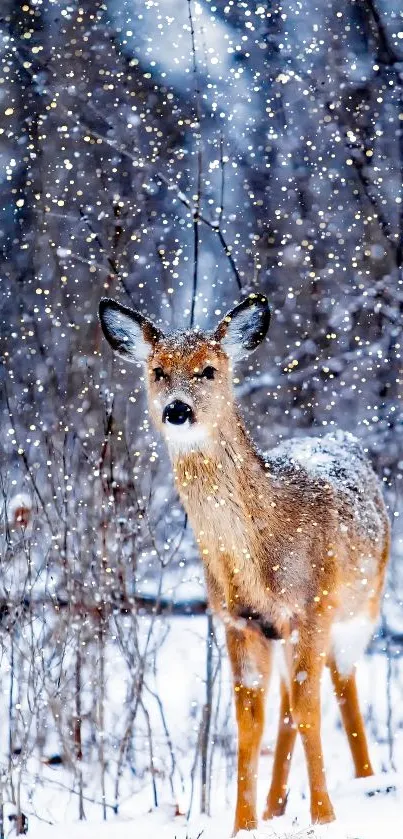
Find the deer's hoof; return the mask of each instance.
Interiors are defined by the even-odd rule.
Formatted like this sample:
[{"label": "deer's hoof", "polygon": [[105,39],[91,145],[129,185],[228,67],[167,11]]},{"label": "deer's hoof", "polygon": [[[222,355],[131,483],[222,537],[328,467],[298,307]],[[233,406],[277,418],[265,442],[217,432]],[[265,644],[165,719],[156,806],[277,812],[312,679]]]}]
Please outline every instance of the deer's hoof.
[{"label": "deer's hoof", "polygon": [[262,816],[263,820],[270,820],[274,818],[283,816],[285,812],[286,808],[288,792],[283,795],[274,794],[273,796],[270,792],[267,801],[266,808]]},{"label": "deer's hoof", "polygon": [[322,799],[311,806],[311,818],[313,824],[326,824],[335,821],[335,814],[331,803],[329,799],[322,798]]},{"label": "deer's hoof", "polygon": [[242,830],[244,831],[248,831],[257,829],[258,824],[257,817],[254,815],[249,817],[241,817],[236,819],[232,836],[236,837],[238,832]]}]

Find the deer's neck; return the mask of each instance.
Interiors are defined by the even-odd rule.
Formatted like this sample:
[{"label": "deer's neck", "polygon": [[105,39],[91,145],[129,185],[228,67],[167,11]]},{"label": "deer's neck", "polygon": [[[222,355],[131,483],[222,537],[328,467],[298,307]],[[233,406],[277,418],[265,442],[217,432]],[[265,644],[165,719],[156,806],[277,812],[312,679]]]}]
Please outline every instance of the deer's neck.
[{"label": "deer's neck", "polygon": [[281,610],[285,600],[284,592],[289,591],[291,596],[292,588],[287,587],[287,572],[282,560],[287,548],[284,521],[290,519],[286,493],[279,482],[272,476],[257,452],[236,413],[221,428],[220,435],[207,452],[192,452],[173,459],[175,478],[184,506],[187,511],[202,558],[207,568],[210,599],[215,610],[220,610],[223,602],[227,610],[238,609],[242,604],[281,622],[283,618]]},{"label": "deer's neck", "polygon": [[263,464],[237,413],[231,411],[231,416],[220,428],[215,439],[205,451],[194,451],[174,457],[173,462],[175,478],[182,500],[187,511],[196,536],[201,546],[208,542],[208,548],[231,553],[234,545],[247,551],[255,513],[260,506],[269,507],[270,481]]},{"label": "deer's neck", "polygon": [[270,593],[275,597],[283,584],[271,569],[277,566],[277,547],[280,536],[281,517],[276,517],[278,491],[238,416],[234,413],[230,421],[223,424],[216,441],[206,452],[193,452],[174,458],[173,463],[176,482],[204,562],[208,571],[209,590],[213,608],[220,609],[223,602],[229,610],[245,604],[261,612],[267,612]]},{"label": "deer's neck", "polygon": [[232,484],[232,492],[243,491],[245,480],[249,475],[263,472],[263,467],[254,445],[246,431],[238,414],[234,411],[229,419],[217,430],[215,439],[210,441],[206,448],[179,454],[174,454],[172,458],[175,476],[182,496],[188,496],[181,491],[194,485],[200,493],[208,488],[214,476],[220,490],[237,476],[236,482]]}]

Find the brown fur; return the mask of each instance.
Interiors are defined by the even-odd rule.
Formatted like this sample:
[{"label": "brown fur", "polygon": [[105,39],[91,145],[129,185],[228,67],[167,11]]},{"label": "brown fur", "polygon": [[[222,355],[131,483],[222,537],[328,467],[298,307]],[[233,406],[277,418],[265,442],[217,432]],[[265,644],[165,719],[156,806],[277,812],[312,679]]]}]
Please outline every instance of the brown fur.
[{"label": "brown fur", "polygon": [[[288,675],[283,677],[280,719],[272,782],[264,817],[271,818],[284,812],[289,768],[297,729],[301,736],[307,761],[313,821],[328,822],[335,817],[327,791],[320,732],[320,682],[324,664],[329,664],[358,776],[372,773],[353,673],[343,676],[338,670],[331,649],[331,625],[362,615],[377,619],[389,549],[389,524],[377,477],[356,444],[347,437],[341,439],[340,456],[347,453],[352,465],[346,479],[337,480],[337,457],[333,478],[327,479],[297,464],[291,454],[275,454],[265,459],[255,450],[234,405],[231,364],[217,337],[191,331],[152,340],[148,365],[149,410],[157,427],[168,437],[161,413],[168,400],[180,397],[193,406],[197,427],[204,429],[205,440],[186,451],[168,440],[176,483],[195,535],[205,567],[210,605],[225,622],[228,651],[233,671],[238,733],[238,791],[234,831],[256,828],[256,780],[259,750],[263,731],[265,698],[270,675],[272,642],[263,636],[261,626],[272,626],[282,639]],[[205,381],[196,375],[209,363],[217,370],[214,381]],[[167,377],[156,382],[155,367],[161,367]],[[251,613],[250,622],[239,616]]]}]

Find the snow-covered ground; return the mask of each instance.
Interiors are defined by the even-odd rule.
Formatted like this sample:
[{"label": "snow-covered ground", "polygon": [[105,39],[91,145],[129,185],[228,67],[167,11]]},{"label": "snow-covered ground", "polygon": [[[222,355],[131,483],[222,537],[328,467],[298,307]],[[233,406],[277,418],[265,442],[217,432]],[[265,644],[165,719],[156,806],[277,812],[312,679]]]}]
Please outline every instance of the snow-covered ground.
[{"label": "snow-covered ground", "polygon": [[[377,778],[380,788],[385,789],[389,783],[396,785],[396,791],[386,792],[370,797],[365,792],[374,788],[374,782],[352,781],[334,789],[333,797],[338,817],[334,824],[322,827],[310,827],[307,812],[307,802],[296,798],[290,808],[290,814],[272,822],[262,823],[258,830],[250,832],[240,831],[237,839],[292,839],[365,839],[401,839],[403,826],[403,777],[385,775]],[[147,814],[135,820],[111,820],[105,823],[83,823],[79,824],[65,823],[57,826],[35,825],[30,833],[34,839],[101,839],[108,839],[112,834],[114,839],[190,839],[227,839],[231,834],[231,817],[228,811],[219,813],[213,818],[201,818],[192,820],[188,823],[181,817],[174,819],[165,811]]]},{"label": "snow-covered ground", "polygon": [[[231,697],[231,679],[225,656],[222,661],[220,682],[215,689],[221,693],[220,711],[215,717],[213,734],[217,740],[213,765],[210,818],[198,816],[200,798],[199,767],[194,774],[193,801],[189,818],[174,815],[177,805],[182,813],[188,813],[191,796],[190,780],[205,688],[206,619],[200,618],[170,618],[168,635],[165,621],[161,620],[162,645],[158,652],[156,675],[149,674],[148,687],[157,691],[162,703],[176,763],[172,787],[168,783],[169,751],[157,707],[149,706],[154,745],[154,778],[159,807],[154,806],[151,774],[147,765],[147,739],[140,730],[137,735],[138,762],[136,773],[123,777],[118,817],[112,812],[116,757],[113,749],[109,749],[106,782],[107,821],[103,823],[97,755],[82,763],[85,821],[78,822],[77,780],[66,766],[48,766],[33,753],[23,770],[22,807],[29,819],[29,835],[38,839],[117,839],[227,839],[231,835],[235,795],[235,733]],[[303,839],[380,839],[400,839],[403,827],[403,728],[401,722],[401,700],[398,677],[391,680],[388,695],[387,686],[388,669],[386,655],[368,655],[358,666],[358,681],[363,710],[366,716],[371,755],[378,774],[375,779],[355,780],[347,744],[327,673],[323,681],[323,742],[330,791],[338,821],[327,828],[310,828],[308,792],[305,765],[301,746],[298,742],[291,769],[289,797],[286,816],[271,823],[261,823],[258,830],[243,835],[264,839],[296,837]],[[278,711],[278,677],[274,672],[267,707],[267,720],[259,772],[259,812],[263,811],[270,780]],[[124,676],[112,647],[108,653],[107,681],[108,718],[105,727],[109,741],[119,718],[127,711]],[[52,735],[48,741],[47,752],[58,746]],[[389,733],[394,733],[394,747],[391,755]],[[12,825],[7,817],[7,837]],[[392,667],[400,667],[400,661],[396,659]],[[376,796],[367,794],[380,789]],[[392,763],[397,773],[390,773]],[[144,633],[148,623],[144,618]]]}]

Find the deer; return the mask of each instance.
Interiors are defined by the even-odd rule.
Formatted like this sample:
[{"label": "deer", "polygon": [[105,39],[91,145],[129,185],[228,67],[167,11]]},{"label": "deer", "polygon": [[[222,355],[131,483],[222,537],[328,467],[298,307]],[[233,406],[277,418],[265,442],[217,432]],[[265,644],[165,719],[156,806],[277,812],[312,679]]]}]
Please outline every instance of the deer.
[{"label": "deer", "polygon": [[223,622],[232,674],[238,737],[237,786],[234,832],[256,829],[258,821],[256,800],[259,756],[264,728],[266,699],[276,645],[280,664],[280,711],[271,782],[263,817],[264,821],[283,815],[286,806],[291,758],[298,733],[302,740],[309,780],[311,821],[323,824],[336,818],[327,787],[321,732],[321,682],[325,666],[329,668],[357,778],[373,775],[356,683],[356,665],[371,639],[379,614],[390,545],[390,526],[379,479],[358,440],[351,433],[337,430],[318,437],[293,438],[281,443],[264,456],[254,444],[236,405],[233,384],[234,366],[257,348],[267,336],[271,315],[267,296],[258,292],[249,294],[222,318],[213,331],[191,328],[165,334],[150,318],[107,297],[100,301],[100,322],[106,339],[118,356],[145,368],[148,409],[155,426],[166,440],[176,485],[193,530],[204,566],[209,607]]}]

